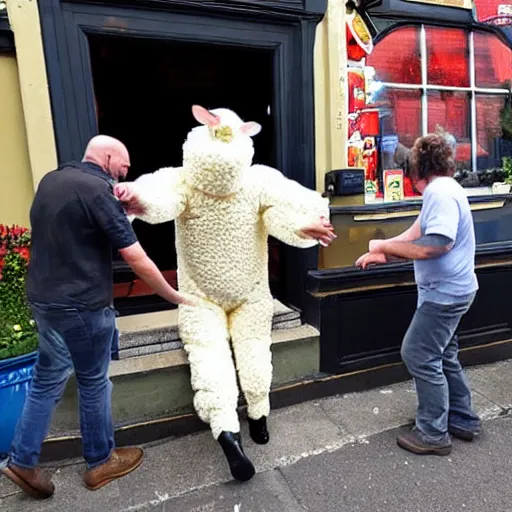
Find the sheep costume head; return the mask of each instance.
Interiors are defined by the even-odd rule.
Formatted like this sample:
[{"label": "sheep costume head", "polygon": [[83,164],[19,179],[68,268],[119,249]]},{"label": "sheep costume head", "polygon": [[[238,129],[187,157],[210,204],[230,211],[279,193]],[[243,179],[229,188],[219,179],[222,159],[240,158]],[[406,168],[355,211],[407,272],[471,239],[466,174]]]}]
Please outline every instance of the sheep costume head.
[{"label": "sheep costume head", "polygon": [[187,183],[192,187],[204,193],[216,196],[227,196],[237,192],[240,185],[240,178],[243,171],[251,166],[254,154],[254,149],[251,137],[257,135],[261,130],[261,126],[255,122],[243,122],[237,114],[228,109],[217,109],[210,111],[200,106],[195,105],[192,109],[194,117],[202,125],[191,130],[183,146],[183,164]]}]

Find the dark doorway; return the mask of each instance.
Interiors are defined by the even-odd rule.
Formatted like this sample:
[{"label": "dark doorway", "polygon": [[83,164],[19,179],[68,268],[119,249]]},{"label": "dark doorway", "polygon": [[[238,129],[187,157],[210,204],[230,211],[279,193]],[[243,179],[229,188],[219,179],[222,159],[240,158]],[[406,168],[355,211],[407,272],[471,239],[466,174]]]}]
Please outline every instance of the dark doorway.
[{"label": "dark doorway", "polygon": [[[239,47],[110,36],[89,35],[91,64],[98,122],[98,132],[116,137],[126,144],[130,152],[132,165],[129,175],[130,180],[163,167],[180,166],[182,161],[182,145],[188,133],[197,123],[192,116],[191,107],[195,103],[210,108],[225,107],[235,111],[246,121],[256,121],[262,125],[262,131],[255,139],[255,162],[276,167],[276,137],[273,116],[273,52]],[[134,228],[141,243],[149,255],[166,275],[171,283],[175,284],[176,255],[174,247],[174,223],[151,225],[135,220]],[[130,296],[146,309],[161,306],[161,302],[147,295],[151,293],[134,280],[130,273],[123,272],[121,279],[117,278],[116,298],[123,301]],[[271,285],[275,294],[279,296],[279,247],[271,240]]]}]

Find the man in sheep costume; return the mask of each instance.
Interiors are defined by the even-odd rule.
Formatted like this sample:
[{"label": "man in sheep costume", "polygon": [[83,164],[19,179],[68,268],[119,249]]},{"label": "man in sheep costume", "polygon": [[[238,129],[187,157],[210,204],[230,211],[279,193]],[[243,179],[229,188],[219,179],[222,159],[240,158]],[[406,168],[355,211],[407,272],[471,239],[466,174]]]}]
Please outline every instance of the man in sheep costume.
[{"label": "man in sheep costume", "polygon": [[238,396],[237,373],[247,404],[251,439],[262,445],[269,441],[266,420],[270,410],[269,395],[272,376],[271,337],[273,302],[268,283],[268,234],[298,248],[310,248],[317,244],[328,245],[335,236],[329,221],[328,202],[321,195],[286,178],[277,170],[261,165],[251,165],[254,151],[251,137],[260,132],[262,126],[253,122],[244,123],[234,112],[226,109],[208,110],[194,105],[193,116],[202,125],[191,130],[183,147],[183,167],[167,168],[142,176],[134,182],[120,184],[115,189],[117,197],[123,202],[128,213],[146,222],[154,224],[175,220],[179,287],[193,305],[181,305],[179,311],[180,335],[189,359],[195,407],[200,418],[210,425],[213,435],[222,447],[234,478],[240,481],[247,481],[255,474],[254,466],[242,450],[237,409]]}]

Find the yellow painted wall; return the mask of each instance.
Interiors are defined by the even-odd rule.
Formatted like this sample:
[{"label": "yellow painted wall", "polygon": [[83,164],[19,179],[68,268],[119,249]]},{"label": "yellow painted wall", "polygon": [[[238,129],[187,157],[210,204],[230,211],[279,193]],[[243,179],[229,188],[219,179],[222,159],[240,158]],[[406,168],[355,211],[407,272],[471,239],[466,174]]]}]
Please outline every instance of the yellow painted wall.
[{"label": "yellow painted wall", "polygon": [[[18,68],[18,78],[22,101],[33,186],[35,189],[44,175],[57,167],[57,156],[45,61],[38,7],[38,2],[30,0],[5,0],[10,24],[14,35]],[[4,120],[0,118],[0,124]]]},{"label": "yellow painted wall", "polygon": [[345,9],[346,0],[329,0],[326,15],[317,28],[315,44],[314,65],[315,103],[316,186],[318,191],[324,192],[324,177],[326,172],[336,169],[346,167],[347,118],[348,110],[346,83],[347,70],[346,49]]},{"label": "yellow painted wall", "polygon": [[20,91],[16,58],[12,55],[0,55],[0,224],[18,224],[28,227],[29,223],[29,210],[33,196],[33,185],[21,95]]}]

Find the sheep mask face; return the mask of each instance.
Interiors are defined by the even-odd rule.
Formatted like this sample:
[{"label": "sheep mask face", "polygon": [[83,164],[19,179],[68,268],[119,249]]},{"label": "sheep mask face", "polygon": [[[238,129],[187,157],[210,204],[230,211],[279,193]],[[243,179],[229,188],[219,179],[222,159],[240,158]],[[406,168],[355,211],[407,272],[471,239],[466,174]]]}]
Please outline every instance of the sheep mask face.
[{"label": "sheep mask face", "polygon": [[186,172],[186,178],[190,186],[207,194],[218,196],[227,196],[237,192],[242,171],[251,166],[254,153],[253,143],[251,137],[257,135],[262,127],[256,122],[243,122],[237,114],[227,109],[216,109],[211,111],[199,106],[192,106],[194,118],[202,125],[191,130],[188,135],[183,147],[183,165]]}]

